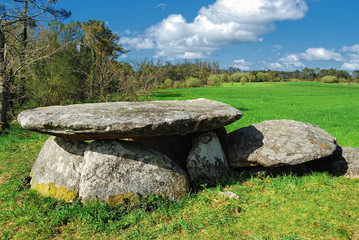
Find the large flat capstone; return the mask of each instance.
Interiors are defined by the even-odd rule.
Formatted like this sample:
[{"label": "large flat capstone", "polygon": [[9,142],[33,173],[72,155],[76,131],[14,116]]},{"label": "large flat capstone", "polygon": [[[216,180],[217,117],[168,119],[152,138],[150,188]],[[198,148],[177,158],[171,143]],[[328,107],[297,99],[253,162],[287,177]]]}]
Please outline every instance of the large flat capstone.
[{"label": "large flat capstone", "polygon": [[170,101],[132,102],[97,103],[89,104],[78,104],[63,106],[57,106],[43,107],[24,111],[19,114],[18,120],[23,128],[34,131],[71,139],[81,140],[102,139],[114,139],[126,137],[159,136],[165,136],[195,132],[214,130],[234,122],[241,118],[243,114],[239,110],[224,103],[205,99],[198,99],[182,101],[178,100]]}]

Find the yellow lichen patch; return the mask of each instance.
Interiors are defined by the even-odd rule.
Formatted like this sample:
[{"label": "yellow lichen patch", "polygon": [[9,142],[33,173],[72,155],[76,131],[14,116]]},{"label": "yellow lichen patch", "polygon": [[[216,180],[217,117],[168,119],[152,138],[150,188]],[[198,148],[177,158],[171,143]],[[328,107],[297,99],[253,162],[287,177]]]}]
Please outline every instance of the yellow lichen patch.
[{"label": "yellow lichen patch", "polygon": [[73,190],[69,190],[64,187],[56,187],[54,183],[44,184],[46,183],[40,183],[42,184],[37,184],[31,187],[34,189],[38,191],[41,195],[46,196],[53,197],[58,199],[63,200],[67,202],[72,200],[76,198],[78,195],[78,191]]},{"label": "yellow lichen patch", "polygon": [[325,150],[328,150],[330,148],[325,144],[319,144],[320,147]]},{"label": "yellow lichen patch", "polygon": [[121,205],[125,203],[125,201],[129,201],[132,202],[138,200],[138,195],[136,193],[132,192],[129,192],[125,194],[119,194],[111,196],[108,198],[107,203],[111,206],[116,206]]}]

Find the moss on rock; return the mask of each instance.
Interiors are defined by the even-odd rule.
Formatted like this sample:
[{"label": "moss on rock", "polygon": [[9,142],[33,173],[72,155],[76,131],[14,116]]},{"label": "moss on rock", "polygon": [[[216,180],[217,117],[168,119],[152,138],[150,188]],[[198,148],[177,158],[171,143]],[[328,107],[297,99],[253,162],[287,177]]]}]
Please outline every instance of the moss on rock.
[{"label": "moss on rock", "polygon": [[78,191],[70,190],[67,189],[63,187],[56,187],[55,183],[54,183],[50,182],[52,183],[46,184],[44,183],[36,184],[31,188],[37,190],[42,196],[51,197],[53,197],[58,199],[63,200],[67,202],[74,200],[78,195]]}]

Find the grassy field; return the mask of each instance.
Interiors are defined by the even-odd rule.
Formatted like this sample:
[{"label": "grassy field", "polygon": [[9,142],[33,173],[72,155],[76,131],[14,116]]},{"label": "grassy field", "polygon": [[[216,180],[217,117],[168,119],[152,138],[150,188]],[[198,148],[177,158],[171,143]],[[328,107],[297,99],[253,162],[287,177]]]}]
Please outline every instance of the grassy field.
[{"label": "grassy field", "polygon": [[[29,174],[31,167],[47,136],[37,134],[22,130],[19,126],[12,126],[7,136],[0,136],[0,239],[179,239],[359,239],[359,179],[348,179],[323,173],[314,173],[301,177],[290,175],[275,177],[261,175],[246,177],[241,173],[222,181],[214,188],[207,188],[195,194],[191,194],[180,202],[175,203],[154,197],[145,201],[126,204],[120,207],[111,207],[101,203],[83,206],[80,202],[66,203],[49,198],[42,197],[30,189],[23,177]],[[359,85],[324,84],[311,82],[294,82],[290,83],[248,83],[243,86],[239,84],[202,88],[161,90],[154,96],[154,100],[159,100],[207,98],[225,102],[243,111],[244,117],[237,122],[227,127],[227,132],[265,120],[276,119],[292,119],[317,124],[337,138],[340,145],[359,147]],[[218,193],[221,191],[232,191],[240,196],[239,200],[229,199]]]}]

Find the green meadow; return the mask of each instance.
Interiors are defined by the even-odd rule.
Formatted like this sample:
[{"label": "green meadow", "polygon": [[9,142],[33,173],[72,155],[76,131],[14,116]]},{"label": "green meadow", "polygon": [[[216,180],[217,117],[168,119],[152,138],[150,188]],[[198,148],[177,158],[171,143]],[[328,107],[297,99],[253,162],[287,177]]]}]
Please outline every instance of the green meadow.
[{"label": "green meadow", "polygon": [[[203,190],[191,193],[180,202],[171,202],[158,196],[151,196],[136,202],[128,202],[116,208],[99,202],[85,205],[78,201],[68,203],[40,196],[30,188],[26,178],[47,136],[23,130],[17,125],[12,125],[7,135],[0,136],[0,239],[254,239],[359,239],[359,179],[351,179],[335,176],[325,173],[313,173],[302,176],[288,174],[275,177],[261,173],[251,176],[241,173],[237,173],[222,180],[213,189],[203,186]],[[346,146],[359,147],[359,84],[327,84],[315,82],[283,82],[279,83],[268,83],[224,84],[212,87],[172,89],[158,90],[152,100],[163,100],[207,98],[227,103],[241,110],[244,115],[239,121],[226,127],[227,132],[266,120],[277,119],[289,119],[316,124],[337,138],[339,145]],[[240,199],[230,199],[218,193],[222,191],[230,191],[239,195]]]}]

